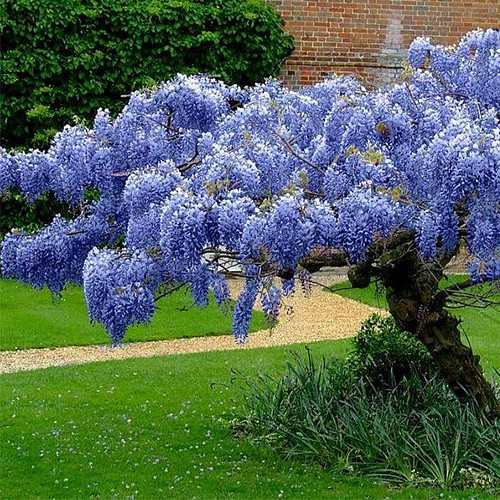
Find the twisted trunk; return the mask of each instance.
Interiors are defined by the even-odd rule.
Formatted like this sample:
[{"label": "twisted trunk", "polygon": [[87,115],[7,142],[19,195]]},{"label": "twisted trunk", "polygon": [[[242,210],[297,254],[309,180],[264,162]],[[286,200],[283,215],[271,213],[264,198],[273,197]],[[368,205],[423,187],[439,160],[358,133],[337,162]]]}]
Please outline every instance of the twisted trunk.
[{"label": "twisted trunk", "polygon": [[[386,289],[386,294],[389,310],[399,327],[415,335],[426,347],[433,359],[441,375],[460,399],[464,401],[474,398],[480,406],[495,415],[500,415],[500,405],[490,385],[485,378],[479,360],[479,356],[473,354],[472,349],[461,342],[459,326],[460,320],[451,315],[446,308],[447,294],[439,289],[439,282],[444,275],[444,267],[452,258],[454,254],[442,254],[439,261],[431,262],[422,260],[415,247],[414,234],[410,231],[402,231],[393,235],[390,239],[374,243],[368,253],[366,261],[351,267],[348,276],[353,288],[363,288],[369,286],[372,275],[380,278]],[[312,273],[326,266],[342,266],[349,262],[348,255],[339,251],[322,249],[302,261],[301,265]]]},{"label": "twisted trunk", "polygon": [[461,342],[459,327],[460,320],[454,317],[445,309],[446,295],[439,291],[439,282],[443,275],[442,267],[438,264],[434,265],[422,261],[416,251],[396,247],[384,255],[387,265],[380,266],[378,273],[385,287],[390,312],[399,326],[403,329],[412,333],[425,345],[436,364],[441,375],[460,399],[465,400],[473,397],[480,406],[496,414],[500,414],[500,406],[494,395],[491,386],[484,377],[478,356],[473,354],[472,349]]}]

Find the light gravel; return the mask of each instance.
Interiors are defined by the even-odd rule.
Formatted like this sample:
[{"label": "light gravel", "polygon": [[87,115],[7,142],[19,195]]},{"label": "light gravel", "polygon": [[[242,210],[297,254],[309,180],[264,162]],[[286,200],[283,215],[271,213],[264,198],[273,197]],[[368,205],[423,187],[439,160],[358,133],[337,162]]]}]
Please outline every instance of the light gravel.
[{"label": "light gravel", "polygon": [[[250,334],[249,340],[244,344],[238,344],[231,335],[188,338],[163,341],[133,343],[114,348],[107,346],[74,346],[51,349],[34,349],[0,352],[0,373],[5,373],[34,370],[54,366],[63,366],[113,360],[214,351],[239,350],[312,342],[350,337],[356,334],[362,322],[370,315],[375,312],[384,314],[384,312],[338,295],[324,292],[320,287],[313,287],[309,297],[300,291],[285,299],[279,323],[270,330],[264,330]],[[230,287],[236,295],[241,286],[241,282],[233,281]],[[326,276],[325,281],[329,284],[342,278],[338,276]]]}]

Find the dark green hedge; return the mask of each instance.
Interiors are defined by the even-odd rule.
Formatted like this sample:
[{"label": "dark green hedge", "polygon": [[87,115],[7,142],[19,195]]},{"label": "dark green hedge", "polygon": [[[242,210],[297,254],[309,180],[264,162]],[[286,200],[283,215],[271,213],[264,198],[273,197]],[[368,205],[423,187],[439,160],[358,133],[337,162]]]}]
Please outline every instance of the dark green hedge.
[{"label": "dark green hedge", "polygon": [[1,22],[3,28],[0,72],[2,80],[1,102],[1,144],[5,147],[46,147],[55,130],[73,121],[74,117],[91,118],[99,107],[106,107],[117,113],[125,101],[123,94],[165,80],[177,73],[206,73],[218,76],[230,83],[250,84],[278,74],[282,61],[293,49],[293,41],[283,32],[282,22],[271,5],[264,0],[3,0],[0,8]]},{"label": "dark green hedge", "polygon": [[66,203],[55,200],[53,196],[49,193],[44,194],[38,199],[30,204],[17,190],[9,190],[1,194],[0,199],[0,241],[13,228],[19,228],[29,232],[37,230],[51,222],[56,214],[60,214],[66,218],[70,218],[78,214],[72,212]]}]

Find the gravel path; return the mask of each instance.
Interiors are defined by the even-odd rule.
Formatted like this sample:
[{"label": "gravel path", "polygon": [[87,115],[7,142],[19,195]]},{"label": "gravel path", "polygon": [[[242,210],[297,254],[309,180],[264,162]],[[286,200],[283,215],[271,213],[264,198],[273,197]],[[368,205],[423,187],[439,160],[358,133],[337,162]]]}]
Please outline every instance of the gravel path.
[{"label": "gravel path", "polygon": [[[135,343],[116,348],[105,346],[74,346],[51,349],[34,349],[0,352],[0,373],[4,373],[33,370],[53,366],[61,366],[101,361],[213,351],[257,348],[342,338],[353,336],[358,330],[361,323],[371,314],[379,310],[322,290],[314,286],[310,297],[306,297],[300,291],[286,301],[280,321],[275,328],[252,333],[247,344],[238,345],[230,335],[204,337]],[[241,285],[234,282],[231,287],[236,292]],[[326,281],[336,281],[338,276]]]}]

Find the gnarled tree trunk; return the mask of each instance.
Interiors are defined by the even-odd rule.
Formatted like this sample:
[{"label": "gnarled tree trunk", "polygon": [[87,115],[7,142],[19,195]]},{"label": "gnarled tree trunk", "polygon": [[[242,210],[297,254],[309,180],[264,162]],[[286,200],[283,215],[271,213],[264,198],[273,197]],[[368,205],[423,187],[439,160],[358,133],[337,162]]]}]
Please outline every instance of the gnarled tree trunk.
[{"label": "gnarled tree trunk", "polygon": [[436,364],[441,375],[460,399],[474,398],[480,406],[496,414],[500,414],[500,406],[493,393],[491,386],[484,377],[478,356],[473,354],[472,349],[461,342],[459,327],[460,321],[454,317],[445,309],[446,297],[439,289],[439,282],[443,275],[442,267],[424,262],[414,250],[399,246],[386,253],[382,258],[387,263],[378,268],[378,273],[385,287],[389,310],[398,325],[403,329],[415,335],[426,347]]},{"label": "gnarled tree trunk", "polygon": [[[441,375],[460,399],[464,401],[474,398],[480,406],[495,415],[500,415],[500,405],[490,385],[485,378],[477,355],[473,353],[471,348],[462,343],[459,328],[460,320],[451,315],[446,308],[447,293],[439,289],[439,282],[444,275],[443,267],[454,255],[443,255],[440,262],[424,261],[416,250],[413,233],[409,230],[394,234],[389,240],[382,240],[373,244],[365,261],[350,268],[348,276],[353,288],[364,288],[369,285],[372,276],[379,278],[385,286],[389,310],[399,327],[415,335],[426,347],[433,359]],[[326,249],[311,255],[302,261],[301,266],[313,273],[324,266],[345,266],[349,260],[347,255],[340,251]]]}]

